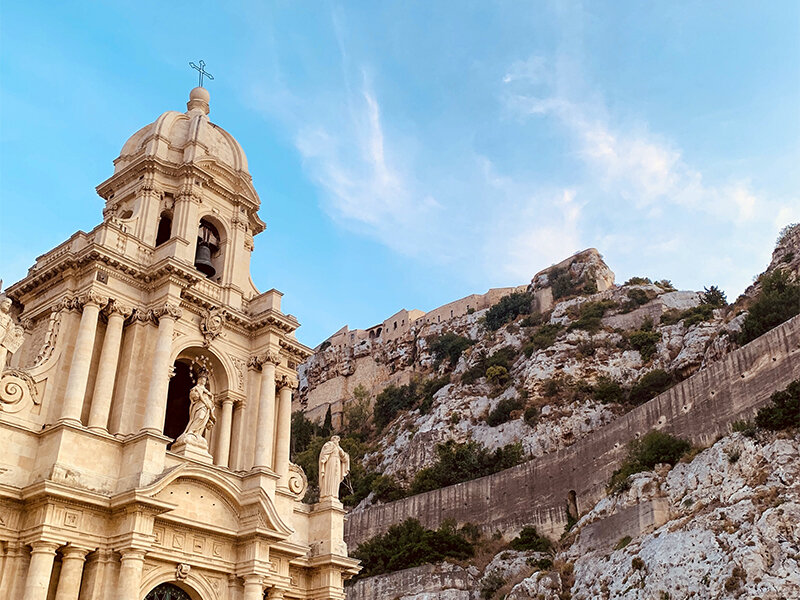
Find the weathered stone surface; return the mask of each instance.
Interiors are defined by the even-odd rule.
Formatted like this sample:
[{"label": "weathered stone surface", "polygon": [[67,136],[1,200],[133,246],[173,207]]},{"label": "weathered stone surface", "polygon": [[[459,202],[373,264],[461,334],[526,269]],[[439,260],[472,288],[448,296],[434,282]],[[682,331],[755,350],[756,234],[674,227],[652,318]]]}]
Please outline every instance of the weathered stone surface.
[{"label": "weathered stone surface", "polygon": [[445,562],[435,565],[426,565],[389,574],[377,576],[360,580],[347,588],[347,600],[477,600],[480,572],[474,567],[465,568]]}]

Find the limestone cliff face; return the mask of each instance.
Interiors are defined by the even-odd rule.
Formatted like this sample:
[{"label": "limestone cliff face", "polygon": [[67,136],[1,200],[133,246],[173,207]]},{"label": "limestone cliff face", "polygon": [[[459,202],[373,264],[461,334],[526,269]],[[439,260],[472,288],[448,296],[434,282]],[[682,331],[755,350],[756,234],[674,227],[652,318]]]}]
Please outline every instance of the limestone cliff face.
[{"label": "limestone cliff face", "polygon": [[[535,564],[545,556],[534,552],[500,551],[484,569],[446,564],[421,567],[359,581],[348,590],[348,600],[390,600],[401,596],[405,600],[479,600],[491,582],[504,582],[493,597],[509,600],[574,600],[717,599],[756,598],[774,600],[800,597],[800,438],[797,434],[763,434],[750,438],[738,433],[725,437],[689,461],[632,476],[630,490],[601,501],[578,521],[551,560],[552,567]],[[656,507],[654,518],[645,522],[641,506]]]},{"label": "limestone cliff face", "polygon": [[[310,398],[327,398],[333,407],[334,421],[359,384],[365,387],[373,398],[389,384],[401,385],[414,378],[449,377],[450,381],[435,394],[430,409],[423,413],[416,409],[401,413],[385,429],[372,453],[366,457],[372,468],[408,482],[418,470],[435,462],[437,444],[449,440],[478,442],[492,450],[518,441],[531,459],[564,448],[625,412],[629,406],[586,391],[601,382],[614,382],[625,389],[633,388],[647,373],[662,370],[678,381],[717,361],[737,347],[735,340],[745,316],[738,304],[730,307],[701,307],[704,292],[674,290],[666,282],[613,285],[614,276],[597,251],[591,248],[536,274],[528,288],[535,320],[518,318],[491,332],[484,324],[487,308],[437,323],[421,323],[402,336],[387,342],[377,339],[365,339],[349,347],[321,347],[302,368],[300,406]],[[463,352],[455,365],[437,362],[430,348],[431,341],[445,333],[453,333],[476,342]],[[784,234],[768,270],[787,267],[795,273],[800,265],[800,226]],[[501,351],[509,354],[508,383],[500,386],[474,374],[486,359]],[[504,422],[490,426],[487,416],[503,402],[516,406]],[[605,307],[599,323],[586,325],[586,310],[601,305]],[[543,326],[550,328],[553,339],[530,345]],[[706,311],[702,318],[690,318],[685,315],[702,308]],[[642,337],[650,339],[650,347],[631,343]],[[324,416],[324,409],[308,415],[319,422]],[[535,417],[526,419],[526,409],[534,409]]]}]

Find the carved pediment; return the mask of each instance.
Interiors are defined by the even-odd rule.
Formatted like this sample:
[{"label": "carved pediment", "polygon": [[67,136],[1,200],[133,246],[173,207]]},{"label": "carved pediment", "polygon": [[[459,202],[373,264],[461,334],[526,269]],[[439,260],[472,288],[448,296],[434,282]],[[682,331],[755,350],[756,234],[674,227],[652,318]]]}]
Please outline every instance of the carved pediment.
[{"label": "carved pediment", "polygon": [[273,502],[263,489],[244,492],[233,482],[216,472],[198,465],[184,464],[166,474],[163,478],[138,492],[143,495],[175,506],[160,517],[193,526],[226,530],[232,534],[249,534],[256,530],[279,541],[287,538],[294,532],[281,518]]}]

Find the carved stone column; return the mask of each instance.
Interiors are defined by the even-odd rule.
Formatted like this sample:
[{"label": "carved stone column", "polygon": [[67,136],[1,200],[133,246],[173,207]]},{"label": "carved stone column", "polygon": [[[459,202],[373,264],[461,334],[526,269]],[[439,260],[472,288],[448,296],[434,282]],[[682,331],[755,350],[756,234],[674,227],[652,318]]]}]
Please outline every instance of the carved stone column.
[{"label": "carved stone column", "polygon": [[25,591],[23,597],[26,600],[46,600],[56,551],[60,544],[46,541],[36,541],[32,543],[31,557],[26,578]]},{"label": "carved stone column", "polygon": [[214,464],[226,467],[229,466],[233,409],[234,401],[230,398],[225,398],[222,402],[222,408],[220,417],[216,451],[214,458]]},{"label": "carved stone column", "polygon": [[254,463],[253,467],[273,468],[273,449],[274,439],[273,435],[274,427],[275,383],[275,375],[276,367],[280,362],[280,357],[278,353],[269,351],[261,359],[262,367],[261,386],[259,396],[259,402],[258,417],[256,425],[256,437]]},{"label": "carved stone column", "polygon": [[291,436],[291,424],[292,390],[297,384],[294,380],[284,376],[280,383],[280,390],[277,420],[277,437],[275,461],[275,471],[280,477],[280,484],[283,488],[288,486],[288,477],[289,459]]},{"label": "carved stone column", "polygon": [[108,323],[101,351],[88,423],[90,429],[102,431],[107,431],[109,417],[119,355],[124,321],[132,313],[132,309],[115,301],[109,306]]},{"label": "carved stone column", "polygon": [[81,548],[70,546],[66,546],[62,552],[62,564],[58,582],[55,600],[78,600],[85,558],[89,551],[88,549]]},{"label": "carved stone column", "polygon": [[153,355],[151,371],[151,379],[146,402],[143,430],[158,434],[162,433],[165,418],[166,400],[170,375],[170,355],[175,322],[181,317],[182,313],[181,309],[174,305],[168,303],[153,312],[159,320],[158,335]]},{"label": "carved stone column", "polygon": [[140,600],[140,589],[144,562],[144,558],[146,553],[143,549],[128,548],[120,550],[121,558],[121,562],[116,593],[117,600]]},{"label": "carved stone column", "polygon": [[244,421],[243,416],[246,404],[244,399],[234,403],[232,419],[232,431],[229,460],[229,467],[233,470],[240,470],[244,468],[242,461],[242,451],[245,434],[243,430],[243,425]]},{"label": "carved stone column", "polygon": [[243,600],[262,600],[263,594],[262,577],[254,574],[244,575],[244,591]]},{"label": "carved stone column", "polygon": [[100,308],[108,302],[108,298],[93,294],[88,294],[80,299],[83,304],[83,311],[79,325],[66,388],[64,396],[61,421],[80,424],[83,402],[86,391],[93,350],[95,335]]}]

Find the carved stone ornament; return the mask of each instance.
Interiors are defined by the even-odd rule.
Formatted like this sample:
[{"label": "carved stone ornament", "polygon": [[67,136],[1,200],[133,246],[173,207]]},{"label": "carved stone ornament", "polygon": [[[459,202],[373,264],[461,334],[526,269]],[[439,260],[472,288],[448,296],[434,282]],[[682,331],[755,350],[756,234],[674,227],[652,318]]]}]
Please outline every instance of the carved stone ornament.
[{"label": "carved stone ornament", "polygon": [[35,383],[33,379],[27,372],[17,369],[6,369],[0,378],[0,411],[11,413],[17,413],[30,403],[36,405],[40,404],[36,391]]},{"label": "carved stone ornament", "polygon": [[89,292],[80,296],[78,300],[81,306],[95,305],[99,308],[103,308],[109,301],[109,298],[107,296],[103,296],[93,292]]},{"label": "carved stone ornament", "polygon": [[37,355],[34,366],[38,366],[42,364],[50,358],[54,352],[61,321],[61,316],[60,309],[54,308],[50,315],[42,347]]},{"label": "carved stone ornament", "polygon": [[191,565],[185,563],[181,563],[176,566],[176,571],[175,576],[176,580],[181,581],[185,580],[188,576],[191,570]]},{"label": "carved stone ornament", "polygon": [[109,315],[114,314],[120,314],[125,320],[132,315],[134,309],[116,300],[112,300],[106,309]]},{"label": "carved stone ornament", "polygon": [[299,498],[303,498],[308,488],[308,479],[302,468],[298,465],[290,462],[289,465],[288,482],[287,482],[289,491]]},{"label": "carved stone ornament", "polygon": [[152,312],[155,317],[159,319],[164,318],[171,318],[176,320],[180,319],[183,313],[182,309],[175,305],[170,303],[166,303],[160,307],[153,310]]},{"label": "carved stone ornament", "polygon": [[278,381],[277,380],[277,385],[279,389],[284,388],[288,388],[295,391],[298,387],[298,381],[294,378],[290,377],[286,375],[282,375]]},{"label": "carved stone ornament", "polygon": [[223,333],[224,324],[228,314],[221,308],[214,308],[207,311],[200,323],[200,331],[204,338],[203,346],[207,347],[218,337]]},{"label": "carved stone ornament", "polygon": [[262,366],[268,363],[278,366],[279,364],[280,366],[281,358],[279,353],[271,350],[269,350],[258,357],[259,362]]}]

